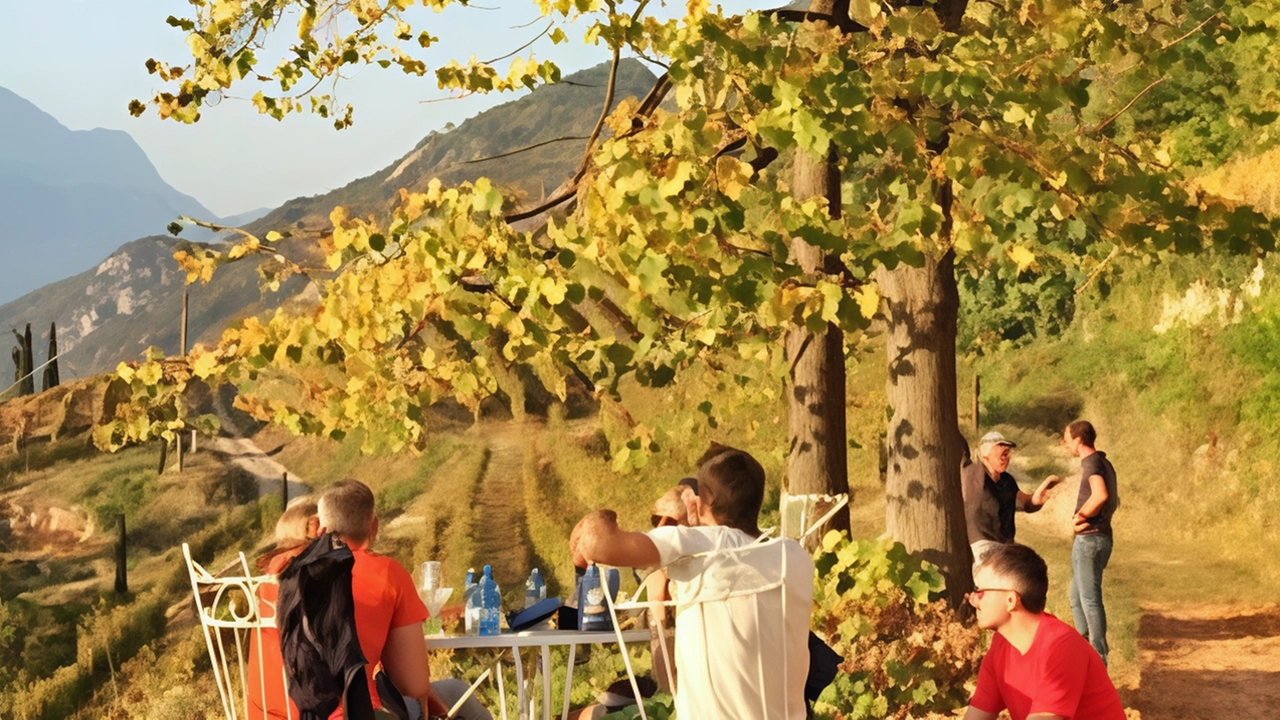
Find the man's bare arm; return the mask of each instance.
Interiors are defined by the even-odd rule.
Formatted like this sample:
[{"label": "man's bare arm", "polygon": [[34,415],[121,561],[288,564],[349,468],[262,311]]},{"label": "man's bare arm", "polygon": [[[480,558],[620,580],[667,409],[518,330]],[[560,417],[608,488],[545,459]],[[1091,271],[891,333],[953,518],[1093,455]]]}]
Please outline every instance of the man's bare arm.
[{"label": "man's bare arm", "polygon": [[622,531],[616,523],[616,514],[606,510],[589,514],[580,521],[571,538],[571,548],[575,563],[593,563],[626,567],[658,567],[661,561],[657,547],[645,533]]},{"label": "man's bare arm", "polygon": [[1064,716],[1060,716],[1055,714],[1037,713],[1035,714],[1027,715],[1027,720],[1065,720]]},{"label": "man's bare arm", "polygon": [[1034,492],[1029,494],[1019,490],[1017,497],[1017,507],[1025,512],[1032,513],[1040,510],[1048,499],[1049,491],[1062,480],[1058,475],[1050,475],[1040,484]]},{"label": "man's bare arm", "polygon": [[985,711],[970,706],[965,713],[963,720],[996,720],[998,714]]},{"label": "man's bare arm", "polygon": [[426,696],[430,691],[431,686],[429,665],[423,630],[421,624],[416,623],[391,629],[388,634],[381,658],[384,669],[398,690],[403,694],[410,697],[419,698]]},{"label": "man's bare arm", "polygon": [[1101,475],[1095,474],[1088,478],[1091,493],[1089,498],[1083,505],[1077,513],[1085,518],[1090,518],[1096,515],[1109,499],[1109,495],[1106,485],[1105,479]]}]

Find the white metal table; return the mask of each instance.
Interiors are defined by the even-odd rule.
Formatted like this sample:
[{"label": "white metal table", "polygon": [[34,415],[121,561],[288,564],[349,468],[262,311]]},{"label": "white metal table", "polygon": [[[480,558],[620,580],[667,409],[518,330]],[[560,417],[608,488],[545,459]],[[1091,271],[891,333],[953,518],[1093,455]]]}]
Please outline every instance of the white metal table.
[{"label": "white metal table", "polygon": [[581,645],[623,644],[636,642],[647,643],[650,636],[646,629],[618,632],[612,631],[592,632],[544,629],[501,634],[494,636],[426,636],[426,642],[428,649],[511,649],[514,659],[518,692],[519,717],[528,717],[531,704],[525,687],[523,668],[519,650],[525,648],[539,648],[543,691],[542,720],[550,720],[550,647],[569,647],[561,720],[568,716],[576,648]]}]

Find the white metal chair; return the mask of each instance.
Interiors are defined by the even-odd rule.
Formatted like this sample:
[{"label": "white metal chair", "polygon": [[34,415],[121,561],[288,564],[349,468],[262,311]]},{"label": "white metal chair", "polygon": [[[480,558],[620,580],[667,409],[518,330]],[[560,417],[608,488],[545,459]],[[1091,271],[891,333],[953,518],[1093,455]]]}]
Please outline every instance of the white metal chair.
[{"label": "white metal chair", "polygon": [[[734,608],[735,620],[753,623],[757,632],[767,628],[779,628],[783,637],[790,632],[788,624],[802,618],[806,643],[794,649],[807,669],[807,632],[811,610],[813,564],[809,556],[795,540],[788,538],[770,538],[766,535],[755,542],[741,547],[721,549],[681,559],[666,568],[673,583],[673,598],[661,604],[682,608],[682,612],[702,612],[700,605],[738,601],[767,593],[779,593],[781,618],[760,618],[759,603],[742,603]],[[755,671],[762,705],[757,711],[744,712],[743,717],[774,718],[804,717],[804,697],[793,698],[786,695],[787,689],[797,680],[790,675],[802,671],[777,637],[773,642],[765,641],[764,645],[777,646],[777,652],[769,657],[758,656]],[[618,640],[635,697],[641,697],[622,634],[618,629]],[[617,629],[617,610],[648,607],[652,602],[613,603],[607,592],[605,598]],[[677,696],[698,679],[680,677]],[[726,639],[707,636],[703,641],[709,652],[715,642],[723,643]],[[788,570],[808,570],[789,584]],[[811,600],[808,604],[794,602],[790,595]],[[642,701],[639,707],[641,719],[648,720]],[[673,666],[672,658],[665,658],[668,669]],[[668,684],[675,687],[675,680],[668,675]],[[803,686],[803,673],[798,684]],[[780,688],[784,697],[777,697]]]},{"label": "white metal chair", "polygon": [[[262,600],[259,591],[264,584],[275,584],[275,577],[268,575],[253,576],[244,554],[240,552],[238,566],[233,565],[231,571],[244,573],[237,575],[213,575],[192,559],[189,544],[183,543],[183,553],[190,577],[198,615],[207,645],[225,716],[229,720],[250,719],[250,697],[256,695],[256,707],[278,711],[291,720],[294,716],[291,705],[286,701],[283,708],[268,708],[266,673],[263,661],[263,630],[275,628],[274,604]],[[287,680],[281,667],[281,682],[287,693]],[[251,664],[256,667],[257,678],[251,678]]]},{"label": "white metal chair", "polygon": [[803,544],[808,536],[824,525],[827,521],[848,504],[849,494],[828,495],[824,494],[800,494],[794,495],[784,492],[780,499],[780,535],[798,540]]}]

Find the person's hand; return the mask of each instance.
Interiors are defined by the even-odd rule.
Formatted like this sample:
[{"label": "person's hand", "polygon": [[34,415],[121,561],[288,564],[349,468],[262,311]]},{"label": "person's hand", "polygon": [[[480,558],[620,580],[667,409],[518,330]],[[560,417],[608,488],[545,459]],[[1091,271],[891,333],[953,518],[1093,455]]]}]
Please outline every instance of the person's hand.
[{"label": "person's hand", "polygon": [[442,607],[438,615],[441,620],[457,620],[463,617],[465,610],[465,604],[459,604],[455,605]]},{"label": "person's hand", "polygon": [[1055,486],[1061,482],[1062,478],[1056,475],[1049,475],[1045,480],[1043,484],[1044,489],[1049,489]]},{"label": "person's hand", "polygon": [[443,701],[433,688],[425,699],[424,707],[426,711],[425,714],[429,717],[446,717],[450,711],[450,707]]},{"label": "person's hand", "polygon": [[685,486],[682,492],[682,499],[686,507],[687,525],[691,527],[696,527],[701,525],[701,500],[697,493],[690,487]]},{"label": "person's hand", "polygon": [[584,568],[590,563],[590,559],[581,552],[580,546],[585,540],[589,543],[594,542],[607,535],[617,531],[617,513],[608,509],[602,509],[584,516],[575,526],[570,536],[569,547],[573,560],[574,565],[579,568]]},{"label": "person's hand", "polygon": [[1090,528],[1090,523],[1088,518],[1081,513],[1077,512],[1073,517],[1073,530],[1075,534],[1079,534]]}]

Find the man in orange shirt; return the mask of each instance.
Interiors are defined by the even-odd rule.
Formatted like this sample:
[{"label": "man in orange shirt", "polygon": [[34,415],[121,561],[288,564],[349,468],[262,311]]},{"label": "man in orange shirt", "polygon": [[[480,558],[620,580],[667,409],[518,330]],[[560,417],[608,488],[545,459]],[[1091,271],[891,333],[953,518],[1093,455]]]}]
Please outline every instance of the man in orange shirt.
[{"label": "man in orange shirt", "polygon": [[[357,640],[369,666],[365,669],[375,709],[382,706],[374,683],[375,667],[380,664],[397,689],[407,697],[424,699],[428,716],[445,715],[450,708],[439,689],[432,687],[422,624],[429,614],[418,596],[409,572],[395,560],[369,550],[378,530],[374,495],[367,486],[357,480],[343,480],[328,489],[319,500],[319,532],[336,534],[350,549],[354,559],[351,579]],[[271,688],[274,682],[268,681],[267,717],[285,718],[281,687]],[[277,643],[264,642],[264,664],[269,679],[281,663],[277,636]],[[471,697],[459,713],[459,718],[490,718],[490,714]],[[450,680],[446,694],[456,698],[458,686],[465,690],[465,683]],[[340,707],[334,717],[342,717]],[[300,716],[295,708],[292,716]]]}]

